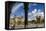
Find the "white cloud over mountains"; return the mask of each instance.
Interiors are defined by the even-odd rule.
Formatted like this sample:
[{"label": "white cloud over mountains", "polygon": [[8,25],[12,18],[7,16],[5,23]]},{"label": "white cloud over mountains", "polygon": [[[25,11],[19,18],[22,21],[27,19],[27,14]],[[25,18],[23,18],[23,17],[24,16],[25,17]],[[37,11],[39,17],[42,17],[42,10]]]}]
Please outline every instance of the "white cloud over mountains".
[{"label": "white cloud over mountains", "polygon": [[40,8],[39,10],[35,9],[31,12],[28,12],[28,21],[30,21],[34,19],[35,21],[36,19],[37,14],[39,16],[45,17],[44,16],[44,12],[41,12]]}]

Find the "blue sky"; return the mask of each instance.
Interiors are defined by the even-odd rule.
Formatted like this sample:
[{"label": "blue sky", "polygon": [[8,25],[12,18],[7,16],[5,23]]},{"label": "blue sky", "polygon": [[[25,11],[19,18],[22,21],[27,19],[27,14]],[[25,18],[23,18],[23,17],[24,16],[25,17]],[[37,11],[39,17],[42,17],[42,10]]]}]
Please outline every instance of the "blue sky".
[{"label": "blue sky", "polygon": [[44,9],[44,4],[36,3],[31,3],[33,4],[29,4],[29,11],[33,12],[32,11],[32,10],[37,9],[38,10],[39,8],[42,12]]},{"label": "blue sky", "polygon": [[[33,18],[35,18],[35,16],[34,16],[37,12],[37,14],[41,12],[41,14],[44,14],[44,4],[38,3],[29,3],[28,8],[29,8],[28,11],[29,16],[28,17],[32,19]],[[20,4],[16,5],[12,8],[11,15],[12,17],[13,15],[16,16],[14,15],[19,16],[24,16],[24,4],[22,3],[18,3]]]},{"label": "blue sky", "polygon": [[44,6],[45,8],[44,4],[38,3],[33,3],[29,4],[28,8],[29,6],[28,15],[28,20],[36,19],[36,16],[39,15],[44,17]]},{"label": "blue sky", "polygon": [[24,9],[23,5],[24,7],[23,3],[19,3],[19,4],[13,7],[11,13],[11,17],[12,15],[16,16],[14,15],[19,16],[24,16],[21,14],[24,14],[24,10],[23,7]]}]

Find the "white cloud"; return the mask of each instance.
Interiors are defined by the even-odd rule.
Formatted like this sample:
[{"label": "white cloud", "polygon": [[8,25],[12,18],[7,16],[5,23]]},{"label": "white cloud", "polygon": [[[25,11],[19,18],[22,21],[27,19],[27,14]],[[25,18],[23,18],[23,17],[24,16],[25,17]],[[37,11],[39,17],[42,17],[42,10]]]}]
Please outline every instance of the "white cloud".
[{"label": "white cloud", "polygon": [[31,15],[33,13],[29,12],[28,15]]},{"label": "white cloud", "polygon": [[28,21],[31,21],[30,17],[29,19],[28,17]]},{"label": "white cloud", "polygon": [[36,17],[34,16],[30,17],[28,17],[28,21],[36,20]]},{"label": "white cloud", "polygon": [[38,12],[37,11],[37,9],[35,9],[31,12],[34,13]]},{"label": "white cloud", "polygon": [[28,20],[30,21],[34,19],[36,20],[36,16],[39,15],[37,16],[42,16],[44,19],[44,12],[41,12],[40,8],[38,11],[35,9],[34,10],[31,14],[31,11],[28,16]]},{"label": "white cloud", "polygon": [[34,11],[28,13],[28,21],[32,21],[34,18],[36,20],[35,16],[36,16],[37,9],[32,10]]},{"label": "white cloud", "polygon": [[44,12],[40,12],[41,16],[44,16]]}]

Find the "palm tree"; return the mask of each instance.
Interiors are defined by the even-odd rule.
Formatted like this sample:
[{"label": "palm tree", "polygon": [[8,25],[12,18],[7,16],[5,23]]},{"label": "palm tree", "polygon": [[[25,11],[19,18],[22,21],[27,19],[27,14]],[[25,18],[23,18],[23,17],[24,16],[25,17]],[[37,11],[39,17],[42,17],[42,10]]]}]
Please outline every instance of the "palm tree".
[{"label": "palm tree", "polygon": [[37,19],[37,23],[40,23],[40,20],[41,16],[37,16],[36,19]]}]

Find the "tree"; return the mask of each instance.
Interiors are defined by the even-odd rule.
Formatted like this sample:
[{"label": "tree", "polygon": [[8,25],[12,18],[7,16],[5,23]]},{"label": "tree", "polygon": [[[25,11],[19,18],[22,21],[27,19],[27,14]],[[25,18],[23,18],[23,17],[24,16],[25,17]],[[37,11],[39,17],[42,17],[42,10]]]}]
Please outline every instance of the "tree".
[{"label": "tree", "polygon": [[40,20],[41,16],[37,16],[36,19],[37,19],[37,23],[40,23]]}]

